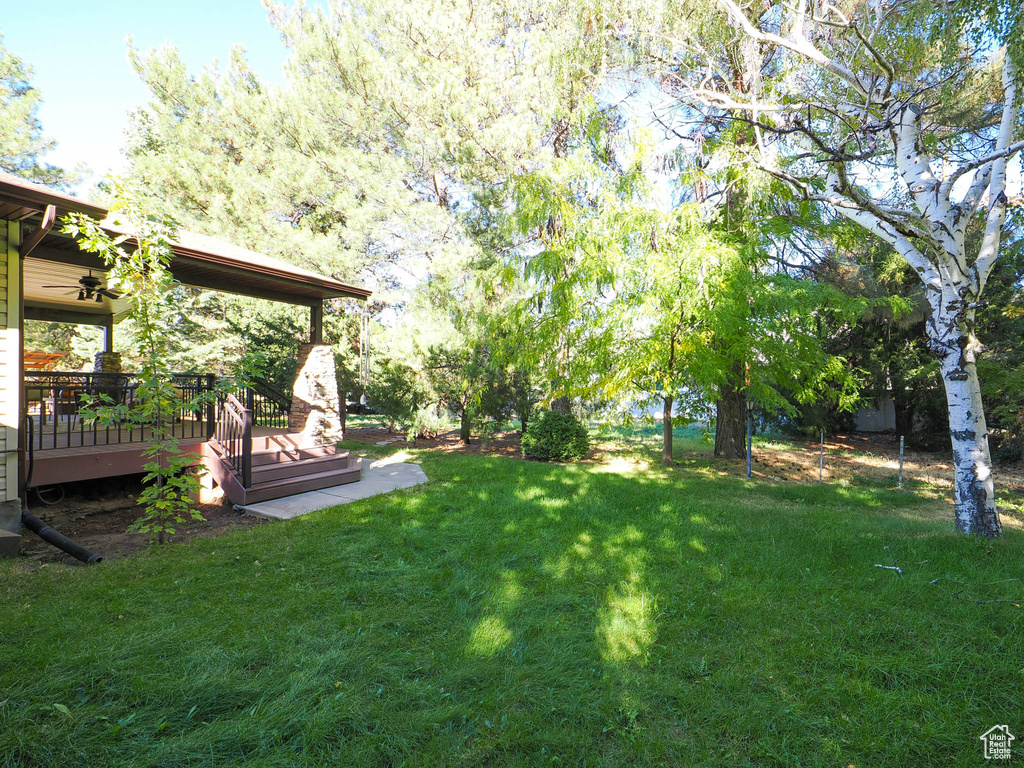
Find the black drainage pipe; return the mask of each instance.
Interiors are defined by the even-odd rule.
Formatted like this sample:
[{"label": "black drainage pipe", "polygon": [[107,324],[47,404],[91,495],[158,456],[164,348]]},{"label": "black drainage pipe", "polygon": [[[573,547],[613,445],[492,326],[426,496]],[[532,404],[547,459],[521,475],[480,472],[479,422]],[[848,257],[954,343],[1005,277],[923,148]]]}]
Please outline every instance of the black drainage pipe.
[{"label": "black drainage pipe", "polygon": [[91,565],[102,562],[102,556],[94,554],[44,523],[28,511],[27,507],[22,508],[22,524],[49,543],[81,561]]},{"label": "black drainage pipe", "polygon": [[27,504],[27,495],[31,482],[34,465],[33,439],[34,423],[30,415],[26,414],[27,426],[27,454],[28,464],[25,483],[22,489],[22,508],[21,521],[24,526],[38,535],[44,540],[79,560],[88,564],[96,564],[102,562],[102,557],[91,552],[47,525],[29,512]]}]

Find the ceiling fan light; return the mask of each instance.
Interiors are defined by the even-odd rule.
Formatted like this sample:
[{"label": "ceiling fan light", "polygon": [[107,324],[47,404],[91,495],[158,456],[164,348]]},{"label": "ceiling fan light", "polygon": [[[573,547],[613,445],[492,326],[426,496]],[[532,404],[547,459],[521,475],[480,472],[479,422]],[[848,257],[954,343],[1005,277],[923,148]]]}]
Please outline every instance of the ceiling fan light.
[{"label": "ceiling fan light", "polygon": [[102,293],[98,292],[95,295],[95,301],[98,303],[102,303],[103,299]]},{"label": "ceiling fan light", "polygon": [[85,301],[87,299],[86,294],[84,289],[80,289],[77,299],[77,300],[81,301]]}]

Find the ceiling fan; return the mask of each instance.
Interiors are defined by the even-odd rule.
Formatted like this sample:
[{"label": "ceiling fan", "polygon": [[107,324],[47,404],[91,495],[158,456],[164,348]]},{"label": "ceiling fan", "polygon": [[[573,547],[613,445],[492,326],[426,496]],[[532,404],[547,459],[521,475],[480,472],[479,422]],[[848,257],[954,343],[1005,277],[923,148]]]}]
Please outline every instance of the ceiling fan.
[{"label": "ceiling fan", "polygon": [[77,301],[85,301],[92,300],[98,303],[102,302],[104,297],[114,300],[119,298],[120,294],[115,293],[104,287],[102,279],[93,275],[90,269],[89,274],[81,277],[78,281],[78,285],[45,285],[40,287],[47,288],[70,288],[74,290],[68,292],[68,296],[72,294],[77,290],[78,294]]}]

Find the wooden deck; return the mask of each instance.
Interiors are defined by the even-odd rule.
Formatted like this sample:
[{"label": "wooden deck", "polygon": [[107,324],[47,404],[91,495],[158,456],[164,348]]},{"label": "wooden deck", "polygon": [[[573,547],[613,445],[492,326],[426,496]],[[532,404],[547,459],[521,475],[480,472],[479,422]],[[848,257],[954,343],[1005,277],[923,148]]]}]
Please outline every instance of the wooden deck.
[{"label": "wooden deck", "polygon": [[[40,435],[35,435],[32,486],[37,487],[76,481],[120,476],[144,472],[143,465],[148,461],[141,455],[147,447],[150,430],[138,428],[132,430],[111,431],[85,432],[86,445],[82,445],[83,435],[77,431],[42,435],[42,448],[40,448]],[[186,422],[175,426],[175,432],[183,450],[199,454],[206,437],[194,429],[194,424]],[[269,436],[281,432],[279,428],[253,427],[253,437]]]}]

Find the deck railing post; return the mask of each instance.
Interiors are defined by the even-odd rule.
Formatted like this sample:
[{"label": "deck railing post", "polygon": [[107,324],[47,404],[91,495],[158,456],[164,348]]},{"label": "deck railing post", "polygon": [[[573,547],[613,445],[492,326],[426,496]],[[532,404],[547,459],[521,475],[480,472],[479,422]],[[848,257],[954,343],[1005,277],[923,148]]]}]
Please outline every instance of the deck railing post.
[{"label": "deck railing post", "polygon": [[252,483],[252,431],[253,417],[252,410],[248,408],[244,412],[244,418],[242,434],[242,478],[243,486],[247,489],[251,487]]},{"label": "deck railing post", "polygon": [[244,390],[244,401],[246,409],[251,413],[251,420],[254,425],[258,423],[259,417],[257,406],[257,397],[254,388],[250,385],[245,385]]},{"label": "deck railing post", "polygon": [[214,374],[210,373],[205,376],[206,391],[210,396],[206,406],[206,439],[209,440],[214,436],[216,427],[216,405],[215,398],[211,395],[214,391],[216,378]]}]

